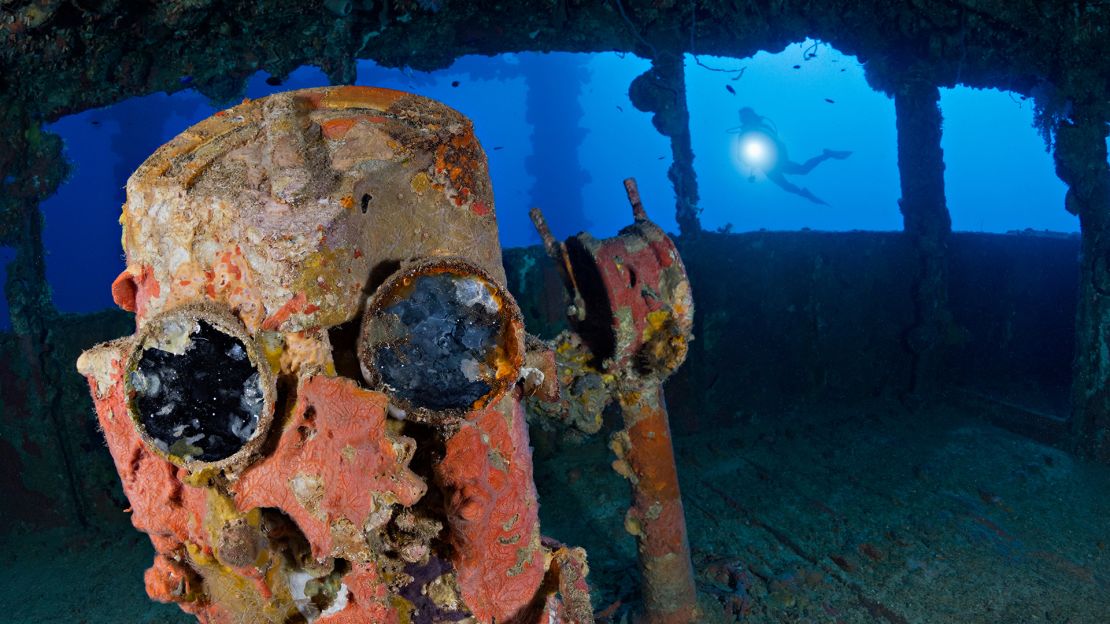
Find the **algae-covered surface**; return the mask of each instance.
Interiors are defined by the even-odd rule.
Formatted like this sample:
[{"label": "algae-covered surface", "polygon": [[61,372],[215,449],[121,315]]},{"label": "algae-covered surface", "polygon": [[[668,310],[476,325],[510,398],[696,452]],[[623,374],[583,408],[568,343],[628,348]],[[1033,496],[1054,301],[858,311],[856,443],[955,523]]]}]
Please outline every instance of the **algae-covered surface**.
[{"label": "algae-covered surface", "polygon": [[[858,407],[744,415],[735,427],[675,438],[694,563],[707,609],[706,621],[848,623],[1049,623],[1100,624],[1110,615],[1110,468],[1078,461],[1070,455],[994,427],[960,404],[941,403],[908,409],[897,403],[873,402]],[[609,457],[602,438],[550,455],[539,435],[537,472],[544,532],[588,548],[596,609],[618,621],[637,600],[634,547],[621,522],[628,484],[607,473]]]},{"label": "algae-covered surface", "polygon": [[[938,403],[908,409],[896,402],[871,402],[853,407],[744,415],[729,429],[675,437],[696,572],[708,622],[819,623],[1103,624],[1110,605],[1110,468],[1078,461],[1065,453],[996,428],[959,403]],[[172,606],[150,602],[143,589],[143,573],[154,553],[146,537],[127,526],[121,510],[119,530],[82,533],[58,529],[0,540],[0,555],[13,575],[0,585],[0,609],[6,622],[166,624],[195,621]],[[610,469],[611,454],[601,434],[572,445],[534,429],[543,532],[588,549],[595,606],[604,621],[620,622],[638,599],[634,541],[622,530],[629,485]]]},{"label": "algae-covered surface", "polygon": [[151,563],[155,553],[146,535],[134,531],[121,520],[120,530],[85,534],[68,529],[54,529],[27,535],[8,535],[0,539],[0,552],[9,574],[5,582],[0,583],[0,610],[4,622],[26,624],[180,624],[195,623],[197,619],[180,611],[176,606],[151,602],[144,591],[143,572]]}]

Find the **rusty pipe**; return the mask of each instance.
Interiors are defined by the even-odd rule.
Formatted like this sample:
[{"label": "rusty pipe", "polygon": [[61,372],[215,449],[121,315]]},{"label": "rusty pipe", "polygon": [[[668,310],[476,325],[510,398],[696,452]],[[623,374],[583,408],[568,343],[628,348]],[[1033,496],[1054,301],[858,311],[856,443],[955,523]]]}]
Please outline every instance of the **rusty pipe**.
[{"label": "rusty pipe", "polygon": [[611,447],[617,456],[613,468],[632,484],[632,504],[626,515],[624,528],[637,539],[639,565],[643,579],[643,611],[640,615],[640,621],[647,624],[687,624],[698,621],[697,596],[669,422],[662,386],[654,382],[641,388],[619,391],[618,397],[626,427],[612,438]]}]

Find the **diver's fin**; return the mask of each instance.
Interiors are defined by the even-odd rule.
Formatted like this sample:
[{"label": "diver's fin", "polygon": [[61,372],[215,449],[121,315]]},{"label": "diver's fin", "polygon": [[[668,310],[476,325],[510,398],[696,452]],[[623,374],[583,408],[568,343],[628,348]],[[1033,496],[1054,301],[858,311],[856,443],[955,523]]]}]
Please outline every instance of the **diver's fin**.
[{"label": "diver's fin", "polygon": [[781,171],[773,170],[767,173],[767,177],[784,191],[800,196],[816,204],[828,206],[828,203],[814,194],[806,188],[794,184],[789,181],[782,175]]},{"label": "diver's fin", "polygon": [[809,189],[802,187],[794,186],[796,194],[816,204],[827,206],[829,205],[829,203],[812,193]]}]

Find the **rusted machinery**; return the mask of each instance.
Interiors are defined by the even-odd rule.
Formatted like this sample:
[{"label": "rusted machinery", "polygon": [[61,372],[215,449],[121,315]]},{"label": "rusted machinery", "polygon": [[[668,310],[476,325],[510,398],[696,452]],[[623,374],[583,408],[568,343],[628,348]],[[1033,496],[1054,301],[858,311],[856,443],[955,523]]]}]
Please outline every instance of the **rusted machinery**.
[{"label": "rusted machinery", "polygon": [[557,338],[555,350],[563,393],[557,403],[540,403],[540,409],[591,433],[599,430],[602,408],[615,398],[621,409],[624,427],[612,437],[610,445],[617,457],[612,467],[631,482],[633,498],[625,520],[625,529],[636,538],[643,584],[642,621],[657,624],[677,624],[697,621],[699,616],[688,542],[662,382],[686,359],[693,321],[693,301],[685,268],[672,239],[646,216],[634,179],[624,181],[635,221],[612,238],[599,241],[588,234],[580,234],[560,244],[552,237],[538,208],[531,215],[547,250],[561,270],[571,303],[568,312],[573,330]]},{"label": "rusted machinery", "polygon": [[149,534],[157,554],[144,582],[152,599],[175,602],[204,622],[318,622],[592,622],[584,552],[541,538],[521,394],[530,359],[518,306],[506,290],[486,159],[465,116],[429,99],[382,89],[342,87],[296,91],[242,103],[192,127],[158,150],[130,177],[122,219],[127,267],[112,286],[116,302],[136,314],[136,334],[97,346],[82,355],[77,367],[88,378],[105,438],[123,483],[135,527]]}]

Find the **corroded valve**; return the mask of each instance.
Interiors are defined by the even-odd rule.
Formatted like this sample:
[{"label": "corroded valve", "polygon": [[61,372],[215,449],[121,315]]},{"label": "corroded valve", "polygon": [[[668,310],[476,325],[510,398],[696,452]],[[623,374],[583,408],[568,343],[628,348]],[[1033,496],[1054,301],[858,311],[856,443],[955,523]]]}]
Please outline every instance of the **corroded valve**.
[{"label": "corroded valve", "polygon": [[627,179],[625,184],[633,210],[634,223],[622,229],[616,237],[600,240],[584,232],[560,244],[553,239],[539,210],[533,209],[532,218],[560,269],[573,303],[570,312],[572,325],[588,344],[599,366],[629,379],[663,381],[685,360],[693,324],[693,301],[687,273],[674,243],[663,229],[646,217],[634,179]]},{"label": "corroded valve", "polygon": [[595,416],[561,416],[589,432],[599,430],[601,408],[614,399],[621,407],[625,427],[613,436],[610,445],[616,456],[613,468],[630,481],[634,497],[625,518],[625,528],[637,541],[643,587],[642,621],[654,624],[688,624],[698,620],[697,596],[662,382],[686,359],[693,323],[693,301],[688,278],[677,248],[664,231],[647,218],[634,179],[624,181],[635,221],[615,237],[599,241],[588,234],[580,234],[561,244],[553,239],[538,208],[531,215],[547,249],[562,272],[572,304],[568,314],[575,334],[561,338],[556,350],[564,359],[561,369],[572,373],[568,379],[559,379],[567,391],[557,411],[567,414],[591,414]]}]

